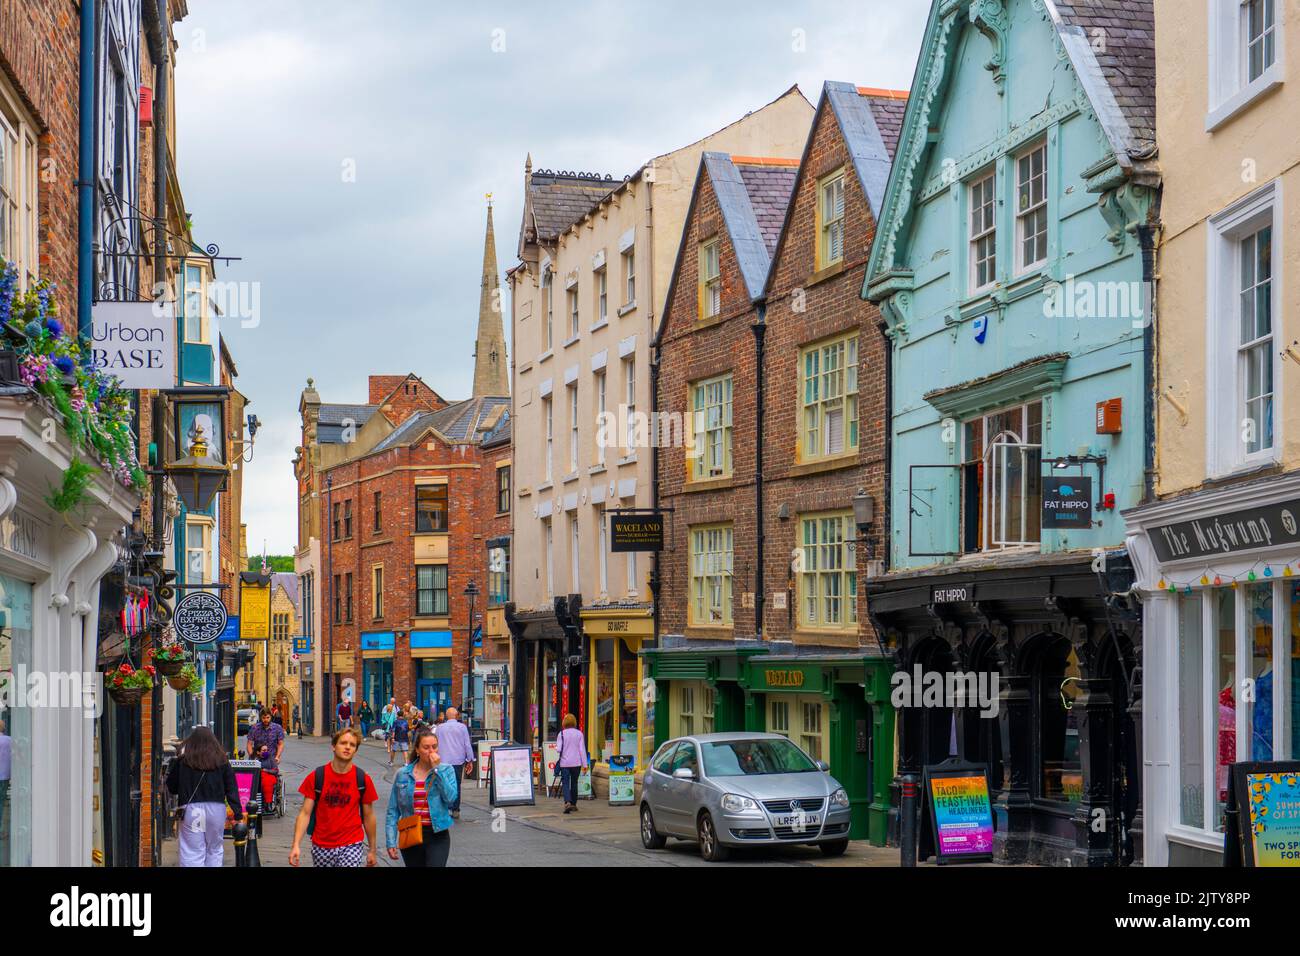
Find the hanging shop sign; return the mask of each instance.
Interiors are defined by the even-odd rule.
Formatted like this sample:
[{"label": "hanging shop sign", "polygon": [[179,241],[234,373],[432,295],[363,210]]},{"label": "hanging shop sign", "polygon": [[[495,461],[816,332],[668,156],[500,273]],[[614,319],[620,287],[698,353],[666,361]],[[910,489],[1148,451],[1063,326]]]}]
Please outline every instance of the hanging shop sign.
[{"label": "hanging shop sign", "polygon": [[1069,476],[1061,477],[1051,476],[1042,478],[1042,527],[1052,529],[1090,528],[1092,524],[1092,478],[1088,476]]},{"label": "hanging shop sign", "polygon": [[236,642],[240,639],[239,635],[240,631],[240,617],[237,615],[228,615],[226,626],[219,640],[223,642]]},{"label": "hanging shop sign", "polygon": [[492,806],[535,805],[535,798],[531,748],[525,745],[510,745],[491,748],[489,762],[489,800]]},{"label": "hanging shop sign", "polygon": [[92,311],[92,355],[96,370],[117,377],[125,389],[172,389],[176,383],[176,323],[171,302],[126,302],[104,301],[94,305]]},{"label": "hanging shop sign", "polygon": [[228,616],[224,605],[219,598],[205,591],[190,591],[177,603],[173,616],[173,626],[178,636],[188,643],[197,645],[219,640],[225,631]]},{"label": "hanging shop sign", "polygon": [[934,854],[938,865],[992,861],[994,826],[988,786],[988,771],[985,765],[950,759],[939,764],[925,766],[923,771],[922,790],[926,808],[922,813],[922,825],[917,855],[923,860]]},{"label": "hanging shop sign", "polygon": [[1232,765],[1225,831],[1225,866],[1300,868],[1300,761],[1245,762]]},{"label": "hanging shop sign", "polygon": [[631,754],[612,755],[608,758],[609,770],[609,805],[630,805],[635,803],[635,756]]},{"label": "hanging shop sign", "polygon": [[1161,562],[1212,557],[1300,544],[1300,498],[1151,528],[1148,533],[1154,550]]},{"label": "hanging shop sign", "polygon": [[610,549],[612,553],[627,552],[655,552],[662,551],[664,547],[664,513],[622,514],[612,513],[608,516],[610,523]]},{"label": "hanging shop sign", "polygon": [[268,585],[253,584],[241,579],[240,586],[240,640],[270,640],[270,589]]}]

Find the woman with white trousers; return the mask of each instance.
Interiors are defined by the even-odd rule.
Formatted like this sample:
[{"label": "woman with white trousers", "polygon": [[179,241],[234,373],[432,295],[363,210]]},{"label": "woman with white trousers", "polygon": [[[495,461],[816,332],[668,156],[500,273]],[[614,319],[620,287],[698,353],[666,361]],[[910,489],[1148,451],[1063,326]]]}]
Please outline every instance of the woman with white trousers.
[{"label": "woman with white trousers", "polygon": [[181,867],[221,867],[223,862],[226,807],[230,807],[236,819],[244,819],[245,815],[240,802],[235,774],[220,743],[209,728],[200,726],[194,729],[182,744],[177,756],[170,765],[166,781],[167,789],[178,796],[180,813],[179,832],[179,859]]}]

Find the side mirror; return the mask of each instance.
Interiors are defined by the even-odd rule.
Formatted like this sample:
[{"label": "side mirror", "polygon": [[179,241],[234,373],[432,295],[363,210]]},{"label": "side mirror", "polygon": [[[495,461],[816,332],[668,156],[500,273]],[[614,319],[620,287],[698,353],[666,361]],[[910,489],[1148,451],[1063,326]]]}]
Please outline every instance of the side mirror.
[{"label": "side mirror", "polygon": [[693,781],[696,775],[691,769],[683,767],[676,769],[673,773],[674,779],[686,781]]},{"label": "side mirror", "polygon": [[819,771],[826,773],[830,773],[830,768],[829,764],[825,761],[821,760],[816,760],[816,766]]}]

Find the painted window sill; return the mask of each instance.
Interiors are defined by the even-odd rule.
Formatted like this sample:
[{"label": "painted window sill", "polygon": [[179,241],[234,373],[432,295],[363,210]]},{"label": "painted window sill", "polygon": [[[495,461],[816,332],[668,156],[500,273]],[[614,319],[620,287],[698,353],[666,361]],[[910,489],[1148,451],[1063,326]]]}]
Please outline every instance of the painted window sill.
[{"label": "painted window sill", "polygon": [[625,304],[617,309],[617,314],[620,318],[634,311],[637,307],[636,301],[634,299],[633,301]]},{"label": "painted window sill", "polygon": [[588,332],[593,333],[601,329],[607,328],[609,324],[607,318],[594,325],[589,328]]},{"label": "painted window sill", "polygon": [[563,342],[562,343],[562,348],[567,349],[578,342],[580,339],[580,334],[571,337]]},{"label": "painted window sill", "polygon": [[554,487],[554,483],[548,480],[548,481],[538,486],[536,490],[538,494],[540,494],[550,490]]},{"label": "painted window sill", "polygon": [[824,473],[845,468],[857,466],[860,462],[858,449],[856,449],[850,453],[831,458],[819,459],[795,465],[788,469],[786,477],[799,477]]},{"label": "painted window sill", "polygon": [[1225,99],[1221,104],[1207,112],[1205,120],[1205,132],[1210,133],[1215,132],[1262,97],[1281,86],[1284,79],[1284,66],[1280,63],[1275,63],[1254,81]]},{"label": "painted window sill", "polygon": [[706,492],[731,488],[733,484],[733,475],[726,475],[708,479],[690,480],[684,483],[682,487],[682,493]]},{"label": "painted window sill", "polygon": [[620,466],[631,464],[637,464],[638,458],[636,453],[631,454],[620,458],[617,463]]},{"label": "painted window sill", "polygon": [[560,479],[560,484],[568,484],[578,479],[580,472],[576,470],[567,474]]},{"label": "painted window sill", "polygon": [[536,359],[538,365],[539,365],[547,361],[553,357],[553,350],[549,348]]},{"label": "painted window sill", "polygon": [[835,277],[846,271],[847,265],[845,260],[841,259],[818,270],[808,277],[803,284],[805,289],[810,288]]},{"label": "painted window sill", "polygon": [[605,473],[607,469],[604,463],[600,463],[592,466],[588,469],[588,475],[592,476]]}]

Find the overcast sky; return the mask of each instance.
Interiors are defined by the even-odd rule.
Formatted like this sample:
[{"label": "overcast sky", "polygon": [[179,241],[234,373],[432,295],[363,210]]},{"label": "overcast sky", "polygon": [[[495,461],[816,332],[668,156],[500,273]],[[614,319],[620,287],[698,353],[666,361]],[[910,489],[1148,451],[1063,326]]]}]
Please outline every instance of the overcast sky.
[{"label": "overcast sky", "polygon": [[227,318],[221,328],[239,371],[238,385],[263,425],[244,477],[244,512],[250,552],[292,553],[296,542],[295,491],[291,462],[299,437],[297,402],[309,375],[325,402],[365,402],[367,375],[414,372],[451,401],[470,395],[486,192],[494,193],[498,263],[502,272],[515,262],[525,155],[531,150],[535,166],[626,175],[647,159],[697,139],[770,101],[796,82],[814,103],[825,80],[908,89],[930,0],[858,0],[854,2],[568,2],[551,6],[429,0],[189,0],[190,15],[177,26],[177,160],[196,240],[243,260],[219,271],[219,279],[257,284],[261,312],[255,328]]}]

